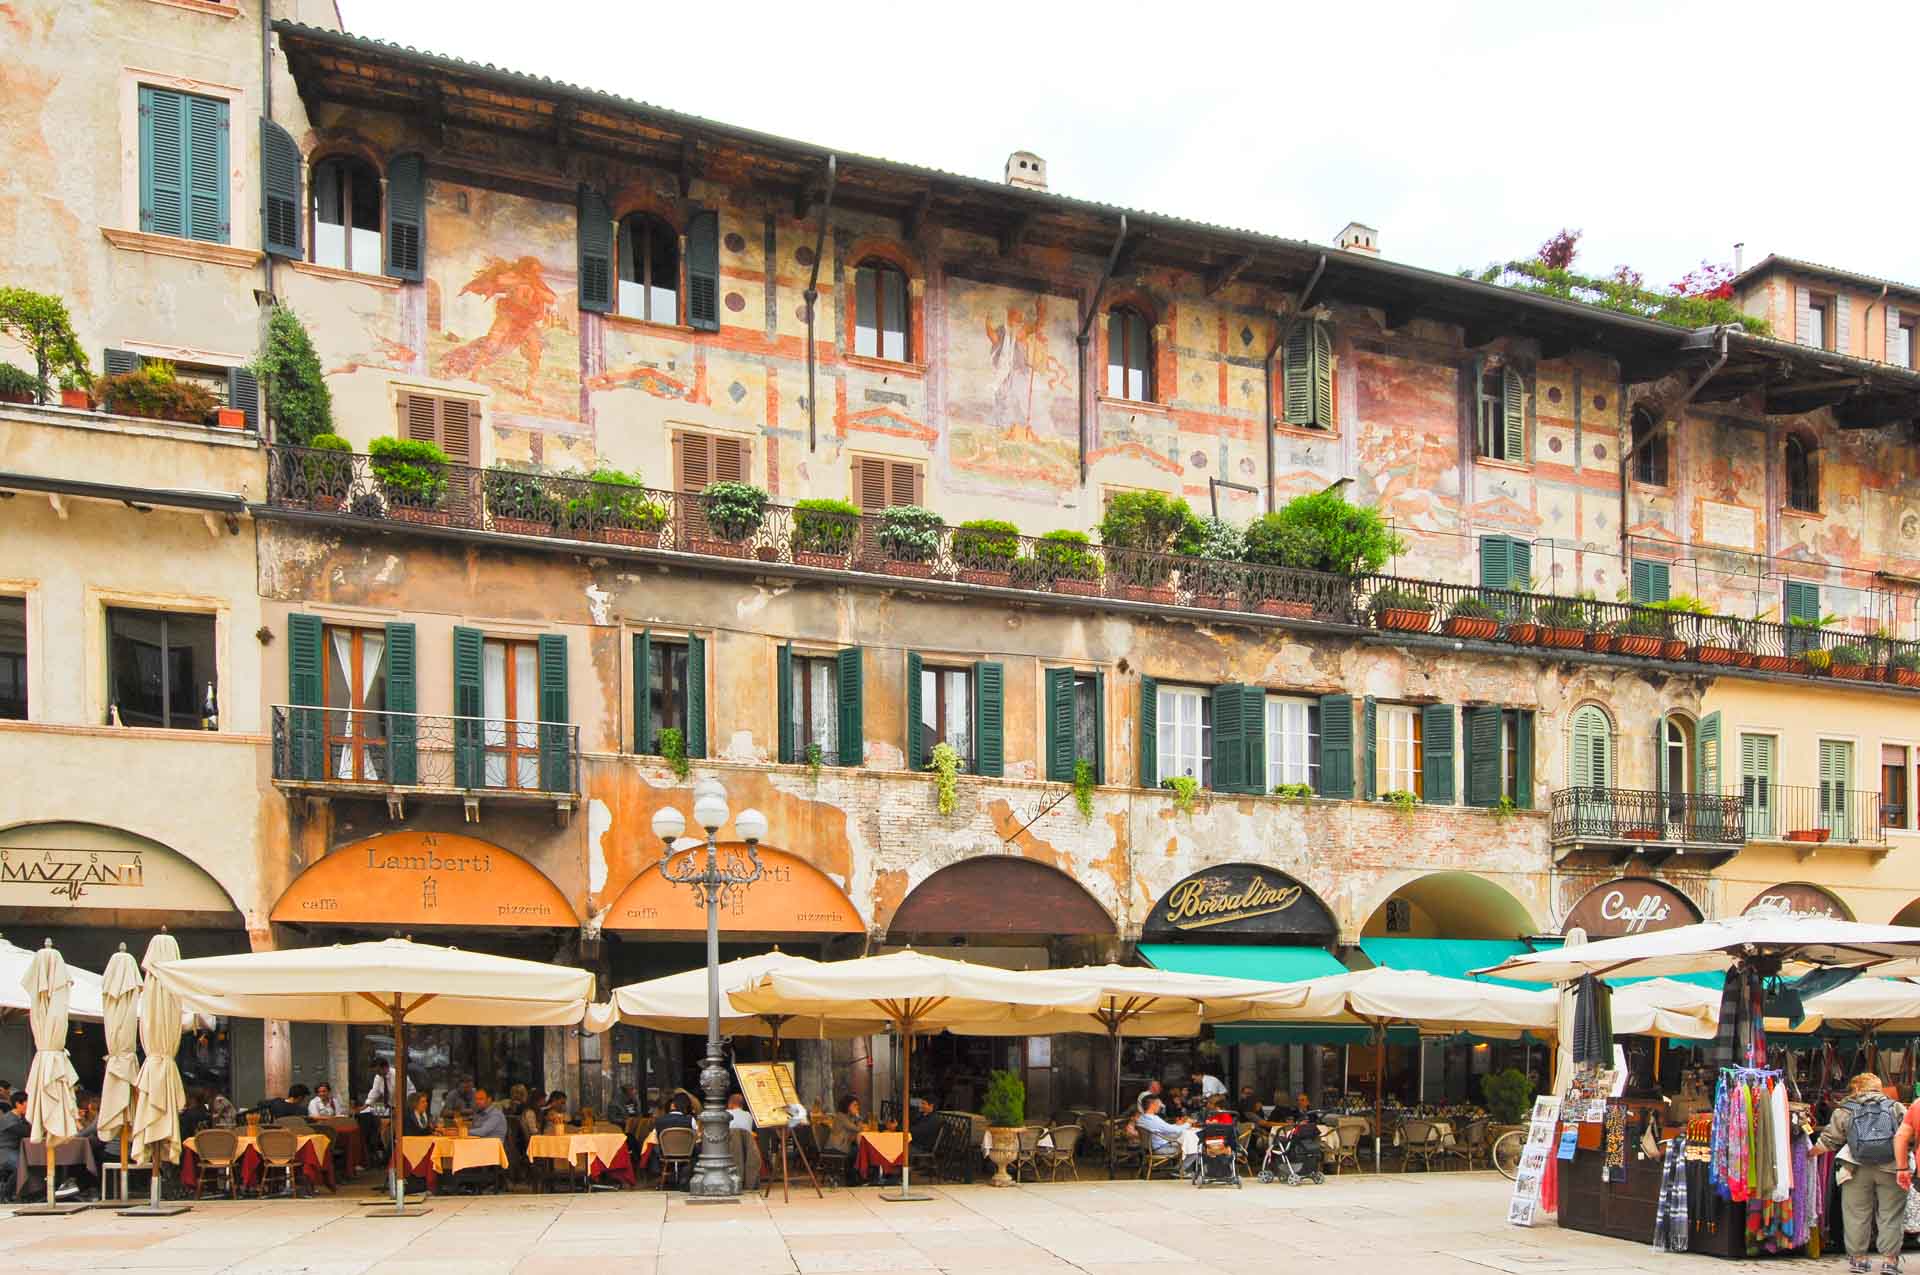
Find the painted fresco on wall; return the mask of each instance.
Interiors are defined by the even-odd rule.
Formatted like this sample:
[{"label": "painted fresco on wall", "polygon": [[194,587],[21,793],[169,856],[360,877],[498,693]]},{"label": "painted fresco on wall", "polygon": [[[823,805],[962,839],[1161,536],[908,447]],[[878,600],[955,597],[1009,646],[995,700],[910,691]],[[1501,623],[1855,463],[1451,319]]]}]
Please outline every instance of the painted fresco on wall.
[{"label": "painted fresco on wall", "polygon": [[947,349],[952,388],[950,402],[950,450],[953,467],[1023,483],[1042,482],[1067,488],[1077,481],[1077,415],[1073,367],[1075,304],[1071,299],[956,279],[950,285]]},{"label": "painted fresco on wall", "polygon": [[429,187],[428,243],[439,304],[429,316],[429,374],[440,378],[476,381],[495,390],[494,415],[575,423],[579,417],[579,357],[574,222],[550,206],[512,196],[437,181]]}]

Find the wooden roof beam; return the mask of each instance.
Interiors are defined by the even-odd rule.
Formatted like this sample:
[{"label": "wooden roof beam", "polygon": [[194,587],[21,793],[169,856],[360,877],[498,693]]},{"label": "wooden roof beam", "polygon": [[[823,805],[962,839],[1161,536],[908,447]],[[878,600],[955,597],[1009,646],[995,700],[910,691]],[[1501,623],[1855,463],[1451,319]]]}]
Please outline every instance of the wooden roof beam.
[{"label": "wooden roof beam", "polygon": [[910,241],[917,239],[927,223],[933,198],[933,190],[930,186],[919,192],[912,205],[901,219],[903,236]]},{"label": "wooden roof beam", "polygon": [[1003,226],[998,235],[1000,256],[1007,257],[1012,255],[1025,243],[1033,228],[1036,218],[1031,212],[1021,216],[1016,220]]},{"label": "wooden roof beam", "polygon": [[1233,283],[1254,263],[1254,257],[1250,254],[1242,254],[1209,270],[1205,283],[1205,295],[1212,296]]}]

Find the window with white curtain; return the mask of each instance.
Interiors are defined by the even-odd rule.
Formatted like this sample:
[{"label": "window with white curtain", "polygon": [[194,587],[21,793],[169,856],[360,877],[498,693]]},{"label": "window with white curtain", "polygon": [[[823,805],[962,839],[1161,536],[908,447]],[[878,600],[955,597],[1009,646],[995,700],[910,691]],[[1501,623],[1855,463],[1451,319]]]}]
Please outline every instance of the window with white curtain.
[{"label": "window with white curtain", "polygon": [[324,701],[329,710],[326,716],[328,773],[337,780],[380,783],[386,776],[386,703],[385,634],[380,630],[327,626],[325,648]]},{"label": "window with white curtain", "polygon": [[1211,787],[1211,697],[1209,692],[1197,688],[1160,687],[1157,701],[1157,749],[1158,777],[1161,782],[1176,776],[1193,777],[1204,787]]},{"label": "window with white curtain", "polygon": [[483,647],[483,698],[485,758],[484,781],[488,787],[536,789],[540,787],[538,733],[538,658],[536,642],[488,640]]},{"label": "window with white curtain", "polygon": [[1283,784],[1306,784],[1318,790],[1320,766],[1320,727],[1318,702],[1311,700],[1269,696],[1265,700],[1266,727],[1267,787],[1269,792]]},{"label": "window with white curtain", "polygon": [[1377,791],[1382,794],[1398,791],[1423,796],[1421,721],[1419,709],[1411,706],[1382,704],[1377,707],[1376,734],[1377,754],[1376,777]]},{"label": "window with white curtain", "polygon": [[963,769],[970,770],[974,767],[973,743],[971,731],[972,677],[968,669],[922,667],[921,676],[921,707],[922,755],[931,759],[933,747],[942,742],[950,744],[960,756]]},{"label": "window with white curtain", "polygon": [[817,746],[824,760],[831,762],[838,756],[838,661],[831,657],[807,657],[795,656],[792,661],[793,693],[791,702],[793,737],[800,757],[804,759],[810,747]]}]

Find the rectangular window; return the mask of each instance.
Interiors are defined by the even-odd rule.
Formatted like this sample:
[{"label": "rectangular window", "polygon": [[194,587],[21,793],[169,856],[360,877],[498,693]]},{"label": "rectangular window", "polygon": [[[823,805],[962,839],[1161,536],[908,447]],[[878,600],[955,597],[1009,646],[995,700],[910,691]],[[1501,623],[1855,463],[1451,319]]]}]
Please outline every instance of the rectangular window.
[{"label": "rectangular window", "polygon": [[670,728],[680,731],[684,747],[687,741],[688,723],[689,649],[687,644],[653,639],[650,643],[650,667],[647,671],[647,705],[652,727],[652,738],[657,749],[660,732]]},{"label": "rectangular window", "polygon": [[1882,745],[1882,826],[1893,828],[1906,828],[1911,826],[1908,802],[1909,749],[1905,746]]},{"label": "rectangular window", "polygon": [[824,764],[837,764],[839,745],[838,720],[839,691],[837,658],[830,656],[796,656],[792,658],[791,726],[799,760],[806,760],[810,746],[818,746]]},{"label": "rectangular window", "polygon": [[26,636],[26,606],[24,597],[0,597],[0,719],[26,720],[28,716],[28,656]]},{"label": "rectangular window", "polygon": [[224,244],[230,242],[229,215],[228,103],[222,100],[141,85],[138,97],[140,157],[140,229],[151,233]]},{"label": "rectangular window", "polygon": [[1745,808],[1748,837],[1766,839],[1775,836],[1774,761],[1777,741],[1774,735],[1742,733],[1740,737],[1741,781],[1741,794]]},{"label": "rectangular window", "polygon": [[1835,311],[1834,297],[1826,294],[1809,293],[1808,309],[1811,343],[1822,349],[1832,350],[1836,347],[1833,322]]},{"label": "rectangular window", "polygon": [[539,653],[534,641],[489,640],[484,643],[482,654],[484,738],[484,782],[487,787],[540,789],[538,723]]},{"label": "rectangular window", "polygon": [[933,747],[942,742],[951,745],[960,756],[963,769],[970,771],[975,767],[971,724],[972,710],[972,675],[969,669],[923,667],[921,671],[920,710],[921,756],[931,759]]},{"label": "rectangular window", "polygon": [[1490,363],[1482,368],[1475,394],[1476,451],[1480,457],[1516,463],[1525,462],[1524,386],[1520,374],[1511,367]]},{"label": "rectangular window", "polygon": [[716,481],[750,481],[748,445],[743,438],[679,430],[673,433],[675,488],[680,491],[699,492]]},{"label": "rectangular window", "polygon": [[855,354],[901,362],[908,359],[907,298],[907,277],[897,268],[869,261],[855,270]]},{"label": "rectangular window", "polygon": [[1920,316],[1903,316],[1891,334],[1888,353],[1888,361],[1904,367],[1920,369]]},{"label": "rectangular window", "polygon": [[1416,797],[1424,795],[1423,782],[1422,724],[1420,709],[1411,706],[1384,704],[1378,706],[1376,773],[1376,791],[1381,794],[1398,791],[1413,793]]},{"label": "rectangular window", "polygon": [[217,704],[217,675],[214,652],[215,621],[212,615],[109,608],[107,614],[109,648],[110,702],[124,726],[199,729]]},{"label": "rectangular window", "polygon": [[1269,695],[1265,702],[1266,726],[1267,792],[1283,784],[1307,784],[1318,793],[1320,785],[1320,707],[1317,700],[1294,699]]},{"label": "rectangular window", "polygon": [[1098,778],[1102,771],[1100,728],[1103,715],[1099,697],[1100,680],[1094,673],[1076,673],[1072,682],[1075,708],[1074,731],[1074,762],[1085,761],[1092,765]]},{"label": "rectangular window", "polygon": [[1501,713],[1500,791],[1499,795],[1520,804],[1522,751],[1520,744],[1522,710],[1508,709]]},{"label": "rectangular window", "polygon": [[329,777],[342,781],[379,782],[388,779],[387,753],[386,634],[384,630],[326,626],[323,636],[323,696],[326,707],[326,741]]},{"label": "rectangular window", "polygon": [[1157,743],[1158,779],[1162,781],[1177,776],[1192,777],[1207,789],[1212,786],[1212,738],[1211,697],[1206,691],[1181,687],[1160,687],[1157,696]]},{"label": "rectangular window", "polygon": [[878,513],[889,507],[923,504],[924,466],[917,462],[874,457],[855,457],[853,464],[853,500],[863,512]]}]

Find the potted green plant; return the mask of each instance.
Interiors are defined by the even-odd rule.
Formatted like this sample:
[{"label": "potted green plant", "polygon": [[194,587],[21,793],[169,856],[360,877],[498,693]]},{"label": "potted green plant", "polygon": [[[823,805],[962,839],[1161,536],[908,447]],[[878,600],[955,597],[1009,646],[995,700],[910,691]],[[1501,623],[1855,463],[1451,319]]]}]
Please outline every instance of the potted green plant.
[{"label": "potted green plant", "polygon": [[33,374],[10,364],[0,363],[0,402],[30,404],[36,402],[37,382]]},{"label": "potted green plant", "polygon": [[812,498],[797,501],[793,508],[792,554],[795,562],[804,565],[835,568],[845,567],[860,525],[860,509],[849,501],[829,498]]},{"label": "potted green plant", "polygon": [[319,357],[302,322],[290,308],[276,304],[269,312],[264,342],[251,368],[264,392],[267,416],[276,442],[292,446],[310,446],[316,437],[333,432],[331,395]]},{"label": "potted green plant", "polygon": [[563,504],[553,493],[554,480],[544,475],[495,462],[481,477],[491,528],[501,533],[544,536],[552,535],[563,520]]},{"label": "potted green plant", "polygon": [[1484,640],[1493,638],[1499,629],[1499,617],[1492,605],[1476,595],[1468,594],[1457,599],[1448,612],[1442,630],[1449,636],[1466,639]]},{"label": "potted green plant", "polygon": [[1659,655],[1668,631],[1668,617],[1654,608],[1636,605],[1626,618],[1618,622],[1615,631],[1615,648],[1620,654],[1645,658]]},{"label": "potted green plant", "polygon": [[1818,617],[1792,617],[1786,620],[1783,633],[1783,650],[1780,655],[1760,657],[1755,663],[1762,672],[1809,672],[1824,671],[1824,664],[1817,670],[1808,658],[1809,654],[1818,648],[1821,637],[1821,630],[1839,623],[1838,615],[1828,614]]},{"label": "potted green plant", "polygon": [[952,540],[952,552],[961,582],[999,587],[1011,585],[1013,568],[1021,553],[1021,536],[1016,524],[1002,520],[979,519],[962,522],[955,530]]},{"label": "potted green plant", "polygon": [[1712,623],[1699,626],[1700,641],[1695,645],[1694,658],[1700,663],[1725,666],[1737,664],[1747,642],[1747,631],[1744,622],[1728,617],[1717,617]]},{"label": "potted green plant", "polygon": [[1378,627],[1397,631],[1428,632],[1433,626],[1434,603],[1427,596],[1402,586],[1388,585],[1375,589],[1371,601],[1374,618]]},{"label": "potted green plant", "polygon": [[1179,561],[1174,555],[1193,555],[1202,548],[1205,529],[1186,501],[1157,492],[1116,492],[1109,500],[1098,529],[1118,594],[1131,600],[1172,604],[1176,597],[1170,581]]},{"label": "potted green plant", "polygon": [[990,1185],[1006,1188],[1015,1184],[1007,1172],[1007,1167],[1018,1154],[1018,1135],[1024,1123],[1025,1088],[1020,1076],[1009,1070],[995,1070],[990,1073],[980,1112],[988,1122],[989,1146],[988,1156],[997,1169]]},{"label": "potted green plant", "polygon": [[745,557],[749,543],[761,530],[770,498],[766,491],[749,483],[733,481],[711,483],[700,496],[707,536],[696,534],[691,537],[693,551],[721,556]]},{"label": "potted green plant", "polygon": [[[82,390],[91,379],[88,359],[72,327],[70,313],[61,298],[10,286],[0,288],[0,332],[21,345],[32,358],[31,393],[27,401],[45,405],[56,378],[64,388],[69,383]],[[63,405],[72,406],[63,393]]]},{"label": "potted green plant", "polygon": [[449,458],[439,446],[429,441],[382,436],[370,440],[368,453],[371,471],[385,499],[390,516],[401,521],[430,525],[448,525],[451,520],[445,504]]},{"label": "potted green plant", "polygon": [[933,574],[935,560],[938,556],[943,525],[940,515],[932,510],[915,505],[890,506],[881,512],[875,539],[881,553],[880,567],[888,574],[926,579]]},{"label": "potted green plant", "polygon": [[1091,597],[1101,595],[1102,564],[1090,549],[1091,541],[1086,533],[1069,530],[1057,530],[1043,534],[1035,544],[1034,563],[1042,581],[1058,593]]},{"label": "potted green plant", "polygon": [[606,542],[645,548],[657,547],[660,531],[669,519],[664,504],[647,496],[642,475],[602,465],[585,474],[575,489],[580,492],[566,503],[576,533]]},{"label": "potted green plant", "polygon": [[1539,627],[1537,639],[1544,646],[1566,649],[1584,647],[1590,621],[1588,609],[1583,600],[1554,597],[1540,603],[1535,611],[1535,619]]},{"label": "potted green plant", "polygon": [[314,509],[337,510],[344,505],[352,485],[354,464],[351,443],[343,437],[332,433],[322,433],[308,440],[308,450],[300,463],[308,502]]},{"label": "potted green plant", "polygon": [[1910,646],[1903,646],[1894,650],[1889,658],[1889,678],[1900,685],[1912,686],[1920,685],[1920,650]]},{"label": "potted green plant", "polygon": [[218,406],[213,393],[198,382],[177,378],[172,363],[157,359],[147,361],[137,369],[103,378],[99,383],[102,404],[108,412],[121,415],[203,425]]},{"label": "potted green plant", "polygon": [[1845,642],[1830,648],[1828,652],[1831,675],[1837,678],[1852,680],[1865,680],[1870,659],[1869,651],[1863,643]]},{"label": "potted green plant", "polygon": [[93,378],[88,368],[68,368],[59,374],[58,380],[62,407],[75,410],[91,410],[94,404],[92,394]]},{"label": "potted green plant", "polygon": [[1508,1068],[1501,1071],[1489,1073],[1482,1081],[1482,1093],[1491,1123],[1490,1136],[1525,1126],[1535,1095],[1534,1084],[1530,1077],[1518,1068]]},{"label": "potted green plant", "polygon": [[1679,660],[1687,658],[1690,644],[1682,634],[1683,617],[1700,616],[1712,616],[1711,608],[1703,601],[1688,594],[1676,594],[1654,605],[1656,609],[1664,613],[1668,621],[1660,653],[1661,657],[1668,660]]},{"label": "potted green plant", "polygon": [[1181,563],[1180,585],[1192,595],[1189,605],[1210,610],[1222,610],[1234,608],[1248,572],[1243,565],[1245,541],[1242,529],[1215,515],[1201,520],[1199,551]]}]

